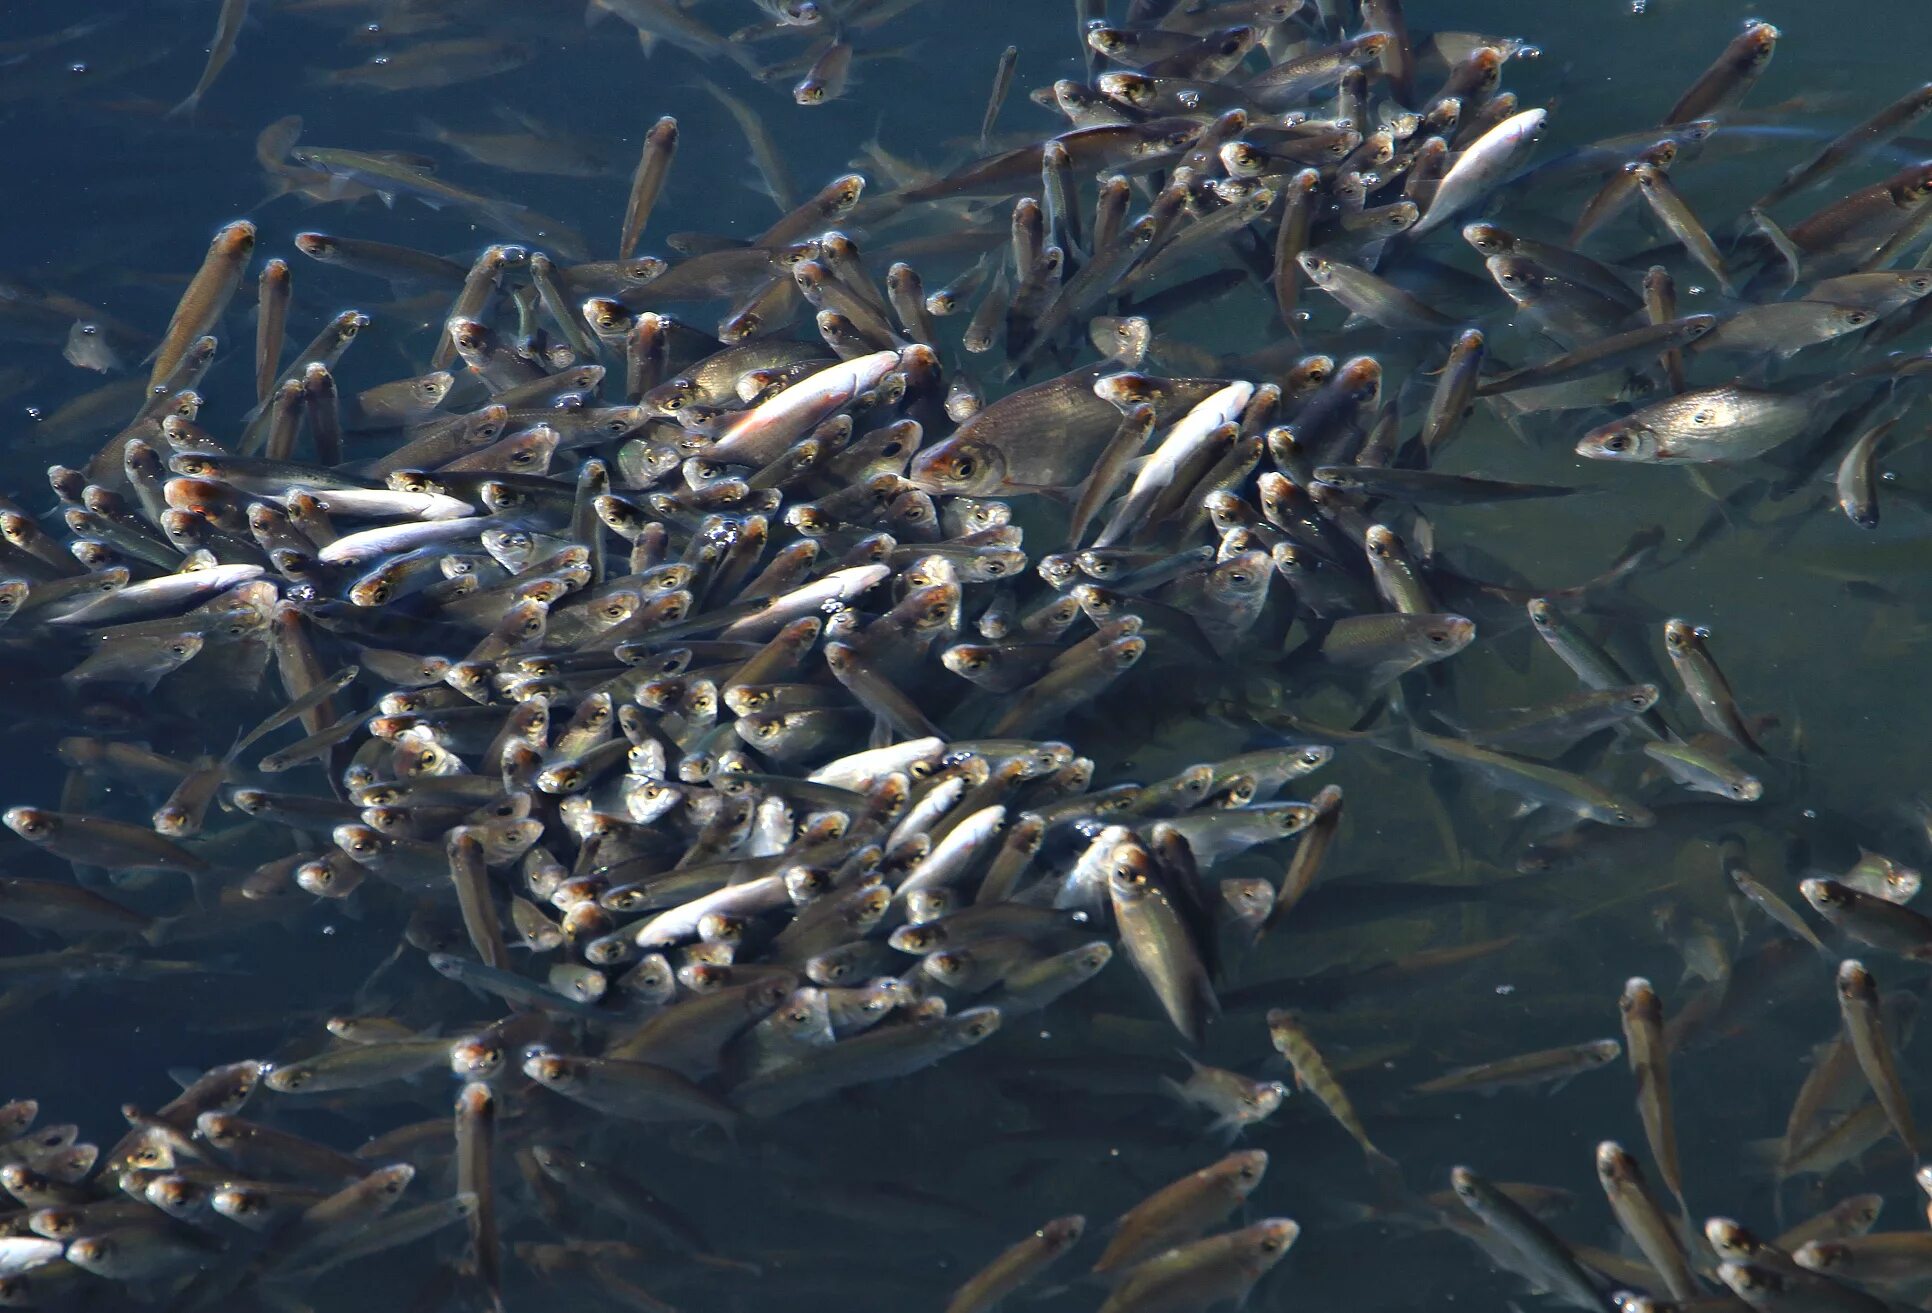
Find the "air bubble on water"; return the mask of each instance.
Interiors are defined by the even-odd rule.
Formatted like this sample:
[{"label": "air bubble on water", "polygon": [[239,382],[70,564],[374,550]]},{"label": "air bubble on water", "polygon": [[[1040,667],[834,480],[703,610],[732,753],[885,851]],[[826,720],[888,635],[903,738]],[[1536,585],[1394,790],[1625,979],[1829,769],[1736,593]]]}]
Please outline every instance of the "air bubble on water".
[{"label": "air bubble on water", "polygon": [[1309,322],[1312,318],[1312,313],[1305,310],[1298,310],[1294,312],[1293,318],[1298,322]]},{"label": "air bubble on water", "polygon": [[1689,295],[1703,295],[1706,289],[1701,285],[1693,284],[1688,287],[1687,291]]},{"label": "air bubble on water", "polygon": [[86,75],[90,70],[89,64],[83,62],[76,62],[69,65],[69,72],[76,75]]},{"label": "air bubble on water", "polygon": [[45,418],[45,413],[43,409],[37,406],[30,406],[25,407],[25,413],[28,418],[33,421],[38,422]]},{"label": "air bubble on water", "polygon": [[320,933],[326,936],[334,936],[337,932],[337,926],[332,923],[328,924],[324,924],[320,929]]},{"label": "air bubble on water", "polygon": [[1505,983],[1495,986],[1494,991],[1498,996],[1506,997],[1512,995],[1515,991],[1516,987],[1512,984]]},{"label": "air bubble on water", "polygon": [[1816,820],[1818,815],[1815,809],[1807,808],[1801,812],[1802,818],[1808,820]]},{"label": "air bubble on water", "polygon": [[1078,923],[1085,924],[1090,918],[1088,913],[1083,910],[1079,910],[1072,913],[1072,918]]},{"label": "air bubble on water", "polygon": [[1051,1040],[1051,1031],[1041,1030],[1038,1037],[1043,1040]]},{"label": "air bubble on water", "polygon": [[1881,481],[1895,482],[1897,478],[1897,472],[1888,470],[1880,474]]},{"label": "air bubble on water", "polygon": [[375,57],[370,61],[372,65],[379,66],[386,66],[390,61],[388,56],[384,55],[380,55]]},{"label": "air bubble on water", "polygon": [[1630,0],[1630,11],[1633,16],[1641,16],[1646,12],[1647,6],[1647,0]]}]

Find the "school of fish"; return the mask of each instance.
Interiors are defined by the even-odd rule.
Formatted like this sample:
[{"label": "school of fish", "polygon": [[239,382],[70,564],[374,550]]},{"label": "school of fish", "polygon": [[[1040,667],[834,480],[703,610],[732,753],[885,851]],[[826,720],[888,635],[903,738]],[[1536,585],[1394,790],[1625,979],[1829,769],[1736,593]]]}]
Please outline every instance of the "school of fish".
[{"label": "school of fish", "polygon": [[[859,142],[852,172],[797,189],[754,97],[785,118],[841,97],[887,26],[943,0],[592,0],[590,34],[689,66],[679,89],[633,88],[629,205],[584,234],[547,215],[576,179],[626,173],[613,148],[548,134],[515,98],[527,44],[454,5],[286,6],[384,16],[394,47],[321,81],[388,94],[491,80],[508,103],[496,132],[422,123],[426,140],[526,180],[516,200],[464,187],[406,152],[311,145],[292,116],[257,141],[276,216],[220,223],[166,323],[127,323],[52,289],[6,284],[0,326],[110,380],[66,426],[58,464],[0,496],[0,651],[37,788],[4,801],[0,1017],[46,1020],[76,993],[142,995],[234,1052],[206,1069],[125,1057],[124,1126],[62,1121],[67,1073],[9,1063],[0,1108],[0,1308],[169,1310],[1068,1308],[1120,1313],[1307,1306],[1880,1313],[1932,1303],[1932,1164],[1920,1170],[1912,1028],[1932,960],[1932,916],[1915,909],[1932,805],[1823,832],[1806,790],[1803,729],[1725,667],[1754,637],[1652,607],[1645,578],[1742,534],[1772,543],[1825,516],[1876,534],[1890,493],[1880,458],[1924,435],[1932,310],[1932,86],[1873,88],[1852,127],[1766,138],[1778,29],[1753,19],[1722,50],[1665,51],[1677,99],[1639,103],[1619,136],[1583,139],[1505,84],[1578,33],[1434,31],[1431,0],[1075,0],[1083,77],[1027,86],[1049,54],[1014,46],[944,160]],[[660,232],[684,120],[720,113],[743,135],[775,213],[763,232]],[[218,0],[207,59],[175,117],[205,114],[248,49],[249,0]],[[494,240],[456,257],[365,235],[416,203],[457,212]],[[1625,543],[1581,577],[1553,576],[1533,534],[1597,524]],[[1642,507],[1656,480],[1687,481],[1707,510],[1694,534],[1657,532]],[[1572,484],[1515,478],[1525,450],[1652,468]],[[1702,181],[1737,146],[1767,178],[1755,205],[1715,208]],[[1482,1155],[1510,1136],[1559,1146],[1546,1180]],[[1795,1024],[1816,1049],[1747,1073],[1734,1056]],[[369,294],[360,309],[304,301],[318,265]],[[1623,961],[1594,927],[1634,914],[1655,949]],[[58,49],[85,25],[0,43],[7,58]],[[1190,340],[1203,318],[1242,326],[1232,355]],[[295,205],[332,210],[328,229],[282,232]],[[1393,851],[1374,836],[1394,816],[1420,822]],[[282,943],[303,968],[271,988]]]}]

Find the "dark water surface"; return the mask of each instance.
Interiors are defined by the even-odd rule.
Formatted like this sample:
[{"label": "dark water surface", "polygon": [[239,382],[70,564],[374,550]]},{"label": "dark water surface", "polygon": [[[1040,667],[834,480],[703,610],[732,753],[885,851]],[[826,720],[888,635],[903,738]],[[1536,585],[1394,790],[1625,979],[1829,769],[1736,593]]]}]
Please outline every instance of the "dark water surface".
[{"label": "dark water surface", "polygon": [[[1326,628],[1277,576],[1260,626],[1218,651],[1179,629],[1202,603],[1182,590],[1147,595],[1148,657],[1097,700],[1023,727],[1095,762],[1095,787],[1160,780],[1191,765],[1303,739],[1261,701],[1311,724],[1365,729],[1286,799],[1339,785],[1347,807],[1316,892],[1253,945],[1224,929],[1223,1013],[1193,1046],[1166,1020],[1098,900],[1052,945],[1115,941],[1113,960],[1092,983],[928,1070],[850,1087],[733,1128],[616,1119],[541,1090],[509,1068],[495,1080],[494,1186],[503,1308],[940,1309],[961,1280],[1050,1217],[1084,1214],[1087,1240],[1007,1308],[1096,1309],[1108,1292],[1084,1277],[1111,1220],[1158,1187],[1223,1155],[1228,1142],[1160,1083],[1187,1077],[1182,1056],[1292,1084],[1263,1017],[1294,1007],[1409,1192],[1394,1195],[1312,1091],[1300,1090],[1236,1144],[1270,1154],[1266,1181],[1221,1228],[1293,1217],[1301,1239],[1246,1300],[1252,1309],[1556,1308],[1414,1197],[1447,1189],[1451,1167],[1572,1191],[1561,1240],[1638,1259],[1591,1177],[1599,1141],[1623,1143],[1667,1201],[1622,1060],[1563,1085],[1426,1096],[1411,1087],[1456,1067],[1621,1034],[1617,998],[1631,976],[1653,981],[1669,1016],[1701,1015],[1670,1058],[1690,1219],[1732,1216],[1767,1237],[1851,1194],[1883,1195],[1879,1231],[1915,1231],[1925,1202],[1897,1137],[1777,1191],[1754,1142],[1780,1136],[1814,1048],[1838,1033],[1832,974],[1842,956],[1866,961],[1909,1038],[1923,962],[1832,928],[1803,905],[1801,878],[1845,872],[1869,848],[1912,868],[1932,859],[1923,811],[1932,707],[1923,690],[1928,522],[1923,381],[1906,378],[1891,396],[1876,530],[1839,512],[1830,476],[1859,426],[1815,442],[1867,389],[1831,403],[1779,454],[1684,471],[1579,459],[1574,443],[1615,408],[1535,414],[1512,426],[1482,403],[1433,469],[1580,488],[1576,496],[1475,506],[1372,506],[1452,589],[1459,574],[1494,581],[1467,652],[1380,690],[1336,683],[1295,647]],[[399,284],[306,260],[292,241],[303,230],[398,243],[468,263],[492,241],[547,249],[543,234],[487,230],[460,209],[268,195],[256,134],[299,114],[302,145],[424,155],[442,178],[556,217],[608,259],[645,129],[674,114],[679,153],[638,251],[681,260],[672,233],[750,241],[776,220],[736,125],[695,79],[712,76],[763,116],[801,199],[847,169],[866,175],[868,202],[894,190],[863,147],[938,173],[972,159],[989,79],[1004,47],[1020,51],[996,146],[1034,144],[1065,126],[1025,92],[1086,74],[1072,5],[932,0],[851,37],[860,55],[845,94],[811,109],[731,63],[660,44],[647,59],[624,20],[556,0],[253,3],[235,56],[193,116],[167,114],[199,75],[220,4],[11,1],[0,37],[0,123],[8,184],[0,218],[0,492],[64,543],[45,468],[83,467],[138,407],[153,345],[217,226],[245,216],[259,231],[197,418],[219,442],[238,438],[254,403],[254,282],[265,257],[292,266],[291,353],[346,308],[372,321],[334,372],[342,396],[426,370],[452,289]],[[199,840],[215,868],[194,897],[183,877],[65,859],[8,836],[0,875],[79,883],[169,922],[142,938],[0,923],[0,1098],[30,1098],[109,1157],[128,1106],[157,1109],[195,1072],[246,1057],[286,1063],[332,1046],[322,1022],[357,1011],[454,1038],[504,1018],[502,1000],[438,978],[404,923],[444,925],[437,950],[474,957],[446,886],[369,881],[346,900],[282,890],[245,908],[235,889],[258,862],[330,848],[330,821],[305,834],[216,806]],[[1551,113],[1534,161],[1651,125],[1750,18],[1783,33],[1771,68],[1702,153],[1671,176],[1724,244],[1752,200],[1839,131],[1926,80],[1932,28],[1917,0],[1832,5],[1408,0],[1410,30],[1521,36],[1542,53],[1504,65],[1503,87]],[[1559,763],[1658,811],[1648,830],[1580,824],[1415,750],[1410,728],[1447,732],[1576,691],[1576,680],[1522,621],[1524,599],[1598,577],[1640,532],[1660,543],[1623,584],[1578,599],[1576,619],[1663,693],[1673,728],[1702,731],[1661,645],[1667,616],[1700,625],[1767,752],[1724,751],[1763,783],[1749,804],[1686,791],[1646,765],[1637,737],[1598,734]],[[22,617],[5,628],[6,802],[145,823],[168,787],[63,765],[55,744],[76,735],[190,759],[221,752],[285,699],[266,647],[232,667],[195,660],[152,687],[61,679],[86,653],[77,631]],[[123,1184],[100,1170],[72,1191],[95,1212],[79,1231],[162,1245],[164,1257],[120,1283],[81,1273],[0,1289],[12,1304],[53,1308],[487,1308],[463,1225],[308,1279],[275,1265],[291,1237],[105,1210]],[[1247,270],[1214,296],[1098,306],[1152,318],[1151,374],[1271,378],[1228,362],[1288,341],[1265,278],[1274,214],[1244,243],[1212,245],[1180,276]],[[446,1114],[459,1086],[431,1072],[344,1094],[256,1093],[241,1114],[347,1152],[375,1136]],[[1447,337],[1344,326],[1334,301],[1304,286],[1296,326],[1305,351],[1378,357],[1407,438],[1427,408]],[[1515,366],[1558,353],[1492,288],[1451,224],[1391,251],[1385,275],[1440,261],[1464,277],[1455,294],[1411,284]],[[378,92],[328,76],[426,41],[482,35],[529,50],[521,67],[442,88]],[[996,587],[965,588],[965,625],[893,675],[950,739],[978,738],[1017,694],[972,697],[935,653],[969,640]],[[1875,349],[1855,336],[1794,357],[1693,362],[1694,385],[1746,380],[1790,392],[1932,342],[1922,324]],[[583,142],[603,164],[593,177],[546,177],[483,166],[426,134],[518,130],[517,115]],[[865,208],[845,222],[880,280],[900,239],[979,226],[997,252],[1020,184],[890,221]],[[639,1181],[686,1223],[669,1237],[534,1172],[533,1144],[564,1144]],[[1737,310],[1656,224],[1624,215],[1588,248],[1636,280],[1659,260],[1676,276],[1681,314]],[[1515,232],[1561,242],[1595,182],[1511,189],[1488,212]],[[1785,224],[1932,151],[1916,128],[1776,210]],[[408,605],[424,636],[311,628],[323,674],[356,660],[356,643],[458,658],[427,606]],[[405,1209],[456,1189],[451,1136],[434,1129],[368,1164],[413,1163]],[[1722,867],[1722,843],[1826,939],[1819,958],[1737,896]],[[68,321],[109,318],[139,338],[105,376],[62,361]],[[1065,498],[1008,490],[1031,564],[1064,546]],[[960,351],[965,315],[940,321],[939,359],[997,396],[1058,369],[1007,382],[1002,357]],[[1293,839],[1222,859],[1199,888],[1218,911],[1217,879],[1281,877]],[[1046,896],[1110,814],[1054,831],[1033,870]],[[796,777],[871,742],[862,717],[803,761],[752,759],[759,770]],[[334,798],[322,769],[254,776],[252,749],[232,783]],[[563,1022],[513,1041],[595,1054],[615,1032]],[[1911,1280],[1829,1292],[1845,1306],[1925,1297],[1932,1256]],[[1392,980],[1372,969],[1506,937],[1496,951]],[[688,15],[722,34],[766,16],[745,0],[705,0]],[[544,846],[563,866],[595,871],[546,795]],[[712,332],[725,301],[653,305],[648,288],[626,300]],[[209,1188],[242,1170],[203,1146],[175,1165]],[[909,258],[933,290],[971,263],[952,251]],[[1218,1294],[1206,1277],[1173,1303],[1121,1302],[1116,1311],[1206,1307]],[[532,893],[516,861],[491,871],[496,906]],[[561,451],[550,469],[567,503],[579,462],[614,446]],[[388,687],[367,670],[335,712],[372,707]],[[391,432],[348,439],[351,467],[401,443]],[[1167,551],[1217,542],[1207,525],[1148,537]],[[1869,1098],[1854,1064],[1823,1125]],[[1725,1292],[1701,1235],[1690,1252],[1707,1298]],[[510,959],[534,984],[577,947]],[[1924,1043],[1897,1056],[1907,1093],[1923,1095]],[[1027,611],[1052,591],[1031,570],[1005,594]],[[1554,834],[1574,855],[1546,872],[1524,854]],[[641,717],[678,762],[685,720]],[[797,37],[748,47],[771,63],[812,48]],[[609,353],[604,404],[622,405],[622,349]],[[10,55],[10,44],[79,24],[71,39]],[[552,505],[535,519],[560,547],[571,528]],[[953,1013],[1002,1000],[937,990]],[[738,959],[761,963],[771,908]],[[477,772],[488,735],[451,749]],[[1083,334],[1068,334],[1067,365],[1093,360]],[[820,664],[793,678],[843,696]],[[602,528],[616,579],[629,543]],[[905,591],[855,603],[869,621]],[[905,955],[867,974],[920,973]],[[552,706],[553,737],[582,689]],[[950,430],[928,403],[927,443]],[[1617,1266],[1603,1292],[1641,1285]],[[674,560],[691,530],[671,515]]]}]

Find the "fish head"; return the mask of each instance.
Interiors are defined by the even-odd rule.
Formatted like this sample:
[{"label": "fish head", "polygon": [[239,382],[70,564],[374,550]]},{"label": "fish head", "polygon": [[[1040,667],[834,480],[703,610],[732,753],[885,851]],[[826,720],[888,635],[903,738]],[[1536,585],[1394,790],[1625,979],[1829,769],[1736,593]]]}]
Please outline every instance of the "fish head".
[{"label": "fish head", "polygon": [[1849,1268],[1853,1261],[1853,1255],[1850,1247],[1841,1241],[1812,1240],[1792,1252],[1792,1261],[1800,1267],[1812,1272],[1827,1274]]},{"label": "fish head", "polygon": [[1155,893],[1155,868],[1150,852],[1136,839],[1129,837],[1115,841],[1107,855],[1106,867],[1109,890],[1118,903],[1133,904]]},{"label": "fish head", "polygon": [[916,486],[932,495],[983,496],[999,490],[1005,479],[1006,463],[1003,452],[991,444],[956,435],[920,452],[913,458],[909,477]]},{"label": "fish head", "polygon": [[1576,454],[1591,459],[1635,463],[1665,460],[1669,454],[1655,429],[1633,416],[1609,422],[1589,431],[1576,445]]},{"label": "fish head", "polygon": [[1134,71],[1115,71],[1102,74],[1095,84],[1103,96],[1134,109],[1147,109],[1158,99],[1159,87],[1155,79]]},{"label": "fish head", "polygon": [[1283,1258],[1299,1236],[1300,1228],[1296,1222],[1285,1218],[1269,1218],[1247,1229],[1243,1235],[1242,1254],[1243,1266],[1250,1272],[1266,1272]]},{"label": "fish head", "polygon": [[1269,1159],[1266,1150],[1253,1149],[1233,1153],[1203,1170],[1205,1175],[1222,1180],[1229,1185],[1237,1196],[1245,1197],[1258,1187],[1267,1169]]},{"label": "fish head", "polygon": [[1903,208],[1914,208],[1932,195],[1932,160],[1921,160],[1903,168],[1889,180],[1887,187],[1896,204]]},{"label": "fish head", "polygon": [[999,1030],[1003,1019],[1002,1014],[997,1007],[984,1006],[966,1010],[951,1019],[950,1026],[955,1033],[970,1043],[976,1043],[988,1038]]},{"label": "fish head", "polygon": [[1334,264],[1325,257],[1313,251],[1303,251],[1297,255],[1297,261],[1304,273],[1320,286],[1326,286],[1333,282],[1334,276]]},{"label": "fish head", "polygon": [[1268,157],[1260,148],[1247,141],[1235,140],[1224,143],[1220,148],[1218,155],[1223,167],[1232,179],[1252,179],[1266,172]]},{"label": "fish head", "polygon": [[1244,1119],[1257,1121],[1263,1120],[1274,1113],[1289,1095],[1289,1088],[1284,1082],[1271,1081],[1256,1085],[1242,1095]]},{"label": "fish head", "polygon": [[42,843],[50,841],[58,833],[59,823],[52,813],[36,808],[24,806],[8,808],[0,818],[12,830],[22,838],[31,842]]},{"label": "fish head", "polygon": [[561,1056],[536,1046],[525,1052],[522,1062],[522,1072],[531,1079],[550,1088],[563,1088],[572,1083],[573,1074]]},{"label": "fish head", "polygon": [[1674,618],[1666,621],[1664,628],[1664,640],[1668,654],[1675,659],[1682,659],[1690,656],[1699,650],[1701,636],[1696,627],[1683,620]]},{"label": "fish head", "polygon": [[1513,254],[1503,253],[1486,257],[1485,265],[1493,280],[1501,290],[1519,305],[1523,305],[1542,290],[1544,279],[1531,261]]},{"label": "fish head", "polygon": [[1758,778],[1747,774],[1737,776],[1725,785],[1725,794],[1738,802],[1755,802],[1763,797],[1763,784]]},{"label": "fish head", "polygon": [[1090,979],[1106,966],[1113,956],[1113,946],[1103,941],[1095,941],[1068,952],[1068,958],[1073,968],[1073,974],[1081,980]]},{"label": "fish head", "polygon": [[1474,622],[1463,616],[1452,614],[1442,614],[1424,618],[1410,631],[1409,640],[1413,650],[1431,660],[1442,659],[1461,651],[1473,641],[1476,631]]},{"label": "fish head", "polygon": [[1269,553],[1256,549],[1240,553],[1219,565],[1206,576],[1205,591],[1210,599],[1224,605],[1240,604],[1252,606],[1265,591],[1272,571]]},{"label": "fish head", "polygon": [[1753,22],[1740,37],[1742,55],[1747,66],[1753,68],[1760,68],[1768,62],[1775,52],[1776,45],[1781,34],[1778,28],[1768,22]]},{"label": "fish head", "polygon": [[1514,242],[1510,234],[1496,225],[1486,222],[1473,222],[1463,227],[1461,234],[1466,242],[1485,258],[1509,253],[1513,248]]}]

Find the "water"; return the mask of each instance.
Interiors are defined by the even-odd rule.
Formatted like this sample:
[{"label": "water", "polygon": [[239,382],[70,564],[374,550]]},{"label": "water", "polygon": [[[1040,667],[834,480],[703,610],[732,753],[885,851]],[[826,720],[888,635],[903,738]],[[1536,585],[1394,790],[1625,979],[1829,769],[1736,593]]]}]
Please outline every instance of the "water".
[{"label": "water", "polygon": [[[1734,834],[1759,878],[1796,906],[1801,876],[1847,869],[1862,845],[1922,865],[1928,841],[1913,812],[1932,722],[1917,686],[1922,636],[1923,393],[1905,383],[1874,533],[1832,507],[1831,452],[1773,508],[1731,495],[1785,466],[1713,467],[1705,489],[1679,471],[1580,461],[1571,446],[1605,411],[1537,417],[1516,433],[1480,407],[1437,469],[1588,489],[1573,498],[1430,511],[1428,535],[1452,566],[1534,592],[1583,583],[1644,529],[1661,532],[1662,552],[1593,619],[1639,678],[1671,684],[1657,630],[1666,615],[1701,624],[1747,712],[1771,717],[1762,804],[1731,807],[1648,780],[1625,743],[1571,763],[1667,807],[1658,828],[1592,840],[1577,867],[1519,877],[1523,845],[1550,828],[1471,775],[1357,740],[1289,798],[1339,785],[1347,808],[1316,893],[1227,971],[1228,1008],[1195,1056],[1257,1077],[1286,1078],[1262,1018],[1269,1006],[1294,1005],[1411,1190],[1444,1190],[1453,1165],[1575,1192],[1556,1228],[1568,1242],[1628,1251],[1590,1175],[1597,1142],[1618,1139],[1658,1178],[1621,1061],[1545,1091],[1418,1097],[1409,1088],[1452,1067],[1619,1034],[1618,995],[1629,976],[1652,979],[1671,1014],[1710,989],[1657,927],[1660,909],[1721,946],[1743,982],[1775,931],[1728,895],[1717,843]],[[735,124],[692,80],[699,68],[760,110],[803,197],[848,167],[891,190],[860,154],[867,141],[935,171],[969,158],[998,52],[1021,51],[999,141],[1015,145],[1057,129],[1024,91],[1083,73],[1070,6],[925,4],[856,40],[862,57],[846,95],[810,110],[732,67],[662,46],[646,61],[620,18],[587,27],[575,3],[392,6],[255,3],[235,57],[193,118],[165,116],[198,76],[218,5],[14,3],[6,40],[96,23],[74,39],[0,62],[0,127],[10,150],[4,277],[28,304],[58,294],[157,335],[217,225],[245,216],[259,225],[256,258],[226,321],[198,421],[219,438],[238,432],[252,399],[253,275],[265,255],[290,261],[297,345],[346,308],[373,320],[337,372],[343,395],[423,370],[449,298],[304,260],[292,237],[310,229],[470,258],[504,234],[406,198],[327,204],[266,196],[255,134],[278,117],[300,115],[302,145],[421,153],[444,179],[553,214],[609,256],[643,132],[661,113],[678,117],[680,150],[640,251],[687,231],[748,240],[774,221]],[[1096,981],[929,1071],[846,1090],[739,1130],[626,1124],[504,1079],[496,1167],[506,1307],[651,1307],[598,1277],[592,1259],[679,1309],[932,1307],[999,1250],[1053,1216],[1085,1214],[1088,1241],[1044,1280],[1044,1308],[1093,1309],[1104,1293],[1079,1278],[1109,1221],[1155,1188],[1225,1151],[1158,1081],[1186,1076],[1174,1031],[1121,951]],[[323,1020],[364,1007],[454,1037],[503,1017],[499,1001],[440,982],[413,947],[385,966],[416,900],[372,881],[350,900],[292,899],[210,936],[179,875],[107,881],[90,865],[85,880],[146,912],[182,917],[151,946],[0,925],[0,981],[65,943],[194,965],[150,983],[95,979],[14,984],[4,995],[7,1086],[106,1151],[121,1136],[123,1103],[153,1110],[177,1092],[170,1076],[249,1056],[286,1062],[325,1047]],[[1924,79],[1911,0],[1840,9],[1799,5],[1410,3],[1412,29],[1520,34],[1544,53],[1506,66],[1504,86],[1553,114],[1541,153],[1652,123],[1749,17],[1779,25],[1780,50],[1743,114],[1677,182],[1715,229],[1823,140]],[[1248,1300],[1253,1308],[1556,1306],[1420,1212],[1391,1213],[1345,1132],[1303,1091],[1240,1141],[1272,1155],[1268,1177],[1234,1221],[1292,1216],[1303,1236]],[[1882,1192],[1885,1230],[1910,1230],[1921,1201],[1895,1139],[1830,1177],[1773,1192],[1745,1145],[1781,1133],[1809,1051],[1838,1024],[1822,960],[1753,995],[1674,1056],[1677,1129],[1692,1216],[1731,1215],[1769,1235],[1848,1193]],[[1148,661],[1097,705],[1033,727],[1097,761],[1097,784],[1147,780],[1279,741],[1239,704],[1273,682],[1307,722],[1348,726],[1372,704],[1281,662],[1281,599],[1257,641],[1218,661],[1155,628]],[[218,752],[280,702],[275,677],[241,701],[203,661],[141,693],[61,684],[79,650],[21,621],[10,627],[8,802],[54,807],[62,793],[55,741],[84,731],[182,757]],[[53,314],[0,313],[7,494],[33,514],[50,511],[46,465],[82,466],[139,403],[129,395],[75,423],[61,411],[106,383],[146,377],[134,355],[106,380],[63,363],[66,304]],[[1475,647],[1403,687],[1405,699],[1469,721],[1571,692],[1576,683],[1525,628],[1516,596],[1486,603]],[[484,1307],[440,1284],[466,1253],[460,1228],[276,1291],[320,1309]],[[340,1149],[447,1112],[456,1087],[437,1073],[350,1096],[258,1094],[243,1113]],[[414,40],[383,28],[438,14],[423,36],[505,35],[535,52],[523,67],[447,88],[380,94],[325,79]],[[562,1142],[642,1181],[707,1239],[709,1257],[530,1184],[517,1157],[536,1141]],[[505,109],[588,141],[608,162],[594,178],[531,177],[479,165],[426,138],[421,119],[460,131],[512,131]],[[1309,350],[1378,356],[1410,427],[1429,397],[1436,344],[1341,326],[1333,303],[1305,288]],[[1155,314],[1155,333],[1197,353],[1234,356],[1280,340],[1265,288]],[[204,842],[231,876],[292,849],[294,835],[216,810]],[[192,1259],[123,1287],[82,1275],[44,1307],[153,1307],[185,1281]],[[1522,233],[1560,240],[1587,190],[1508,196],[1495,217]],[[396,1156],[417,1166],[409,1204],[454,1188],[450,1136],[431,1130]],[[1508,938],[1498,951],[1385,988],[1369,970],[1415,953]],[[1492,296],[1463,305],[1512,364],[1550,352]],[[1778,212],[1787,221],[1914,158],[1913,141],[1891,146]],[[1812,917],[1837,956],[1861,953],[1885,990],[1923,991],[1917,963],[1839,938]],[[103,778],[82,798],[89,813],[143,822],[160,794]],[[1047,498],[1013,497],[1032,560],[1054,549],[1064,513]],[[931,660],[908,687],[958,737],[961,691]],[[1730,308],[1678,252],[1667,256],[1684,312]],[[1279,876],[1293,845],[1275,844],[1215,866],[1215,877]],[[1856,343],[1809,350],[1773,380],[1864,364]],[[5,874],[68,881],[69,864],[15,841]],[[965,358],[944,322],[942,358],[1003,392],[997,358]],[[717,0],[693,12],[722,32],[757,19],[754,6]],[[1653,240],[1627,218],[1593,254],[1625,257]],[[253,1262],[237,1227],[186,1232],[227,1246],[216,1266]],[[1480,277],[1451,228],[1427,239],[1432,256]],[[968,262],[943,253],[915,261],[931,290]],[[262,785],[327,795],[314,766]],[[969,205],[908,225],[912,233],[972,222]],[[1684,554],[1725,495],[1730,525]],[[1064,870],[1080,843],[1063,834],[1042,864]],[[720,304],[674,307],[708,330]],[[352,654],[324,635],[324,671]],[[1687,701],[1670,692],[1673,722],[1696,725]]]}]

